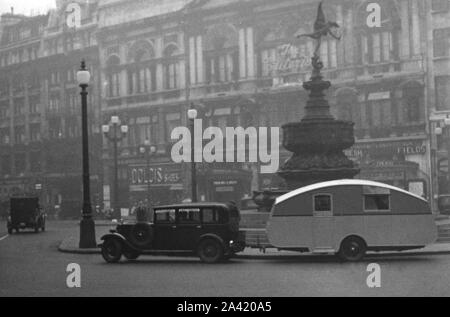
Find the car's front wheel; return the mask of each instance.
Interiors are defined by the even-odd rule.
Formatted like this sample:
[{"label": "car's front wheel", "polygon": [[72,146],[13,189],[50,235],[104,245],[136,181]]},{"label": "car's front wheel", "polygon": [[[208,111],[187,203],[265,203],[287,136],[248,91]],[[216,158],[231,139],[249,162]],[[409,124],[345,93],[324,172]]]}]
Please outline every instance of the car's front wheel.
[{"label": "car's front wheel", "polygon": [[123,247],[121,242],[116,239],[107,239],[103,244],[101,249],[102,255],[102,256],[107,263],[115,263],[119,262],[122,256],[122,251]]},{"label": "car's front wheel", "polygon": [[222,260],[224,255],[223,248],[219,241],[218,241],[214,239],[205,239],[200,242],[198,249],[198,255],[202,262],[212,264],[212,263],[216,263]]}]

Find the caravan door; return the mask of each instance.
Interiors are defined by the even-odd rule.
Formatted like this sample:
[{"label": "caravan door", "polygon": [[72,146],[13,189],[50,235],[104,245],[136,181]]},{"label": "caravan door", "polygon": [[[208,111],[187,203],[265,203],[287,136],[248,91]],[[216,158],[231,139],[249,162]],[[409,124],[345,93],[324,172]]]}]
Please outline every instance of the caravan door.
[{"label": "caravan door", "polygon": [[335,252],[334,247],[334,231],[335,219],[333,213],[333,198],[331,194],[318,194],[313,196],[313,247],[311,251],[315,253],[324,253]]}]

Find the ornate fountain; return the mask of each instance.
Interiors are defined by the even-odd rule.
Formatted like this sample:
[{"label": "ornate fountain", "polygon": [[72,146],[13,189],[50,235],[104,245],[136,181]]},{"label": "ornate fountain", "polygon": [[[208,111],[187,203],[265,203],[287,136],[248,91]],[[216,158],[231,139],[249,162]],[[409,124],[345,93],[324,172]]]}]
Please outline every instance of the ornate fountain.
[{"label": "ornate fountain", "polygon": [[[304,89],[310,92],[305,111],[305,115],[300,122],[289,123],[283,126],[283,146],[289,151],[293,153],[291,158],[280,168],[278,175],[284,179],[289,190],[295,189],[312,184],[320,182],[341,179],[350,179],[357,175],[360,171],[350,159],[344,154],[344,150],[353,146],[355,142],[354,133],[354,123],[335,119],[331,114],[329,104],[325,97],[324,91],[331,87],[331,82],[323,80],[321,72],[324,66],[319,55],[321,43],[323,37],[331,36],[339,40],[340,38],[333,33],[333,29],[340,27],[336,22],[327,22],[320,3],[318,10],[317,20],[314,25],[314,32],[310,34],[302,34],[297,37],[307,36],[316,40],[317,44],[312,61],[313,70],[311,79],[303,84]],[[255,201],[260,207],[261,211],[269,210],[275,199],[282,192],[267,192],[255,193]]]}]

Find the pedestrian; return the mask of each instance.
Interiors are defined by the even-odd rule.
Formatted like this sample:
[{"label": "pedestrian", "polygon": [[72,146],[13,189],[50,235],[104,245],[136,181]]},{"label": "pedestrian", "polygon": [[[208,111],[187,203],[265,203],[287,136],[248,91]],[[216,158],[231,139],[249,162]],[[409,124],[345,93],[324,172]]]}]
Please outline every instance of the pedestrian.
[{"label": "pedestrian", "polygon": [[137,222],[139,223],[143,222],[147,223],[148,221],[148,216],[147,209],[142,202],[139,202],[139,204],[137,208],[136,209],[136,214]]}]

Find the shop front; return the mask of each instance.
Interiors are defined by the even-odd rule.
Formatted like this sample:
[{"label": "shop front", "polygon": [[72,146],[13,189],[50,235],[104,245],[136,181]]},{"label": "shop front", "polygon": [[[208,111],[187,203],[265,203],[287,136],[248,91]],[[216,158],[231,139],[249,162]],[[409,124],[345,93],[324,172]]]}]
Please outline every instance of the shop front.
[{"label": "shop front", "polygon": [[246,196],[248,197],[251,193],[252,172],[243,168],[241,164],[235,163],[237,164],[219,164],[208,165],[204,164],[198,171],[200,200],[205,201],[226,203],[232,201],[238,203]]},{"label": "shop front", "polygon": [[136,205],[140,202],[145,203],[150,202],[150,206],[178,203],[182,200],[183,192],[182,164],[153,164],[149,166],[143,165],[134,165],[129,167],[129,174],[130,208]]},{"label": "shop front", "polygon": [[429,173],[427,172],[428,160],[427,158],[428,148],[425,140],[418,139],[418,140],[367,142],[357,142],[346,154],[358,164],[361,171],[357,178],[376,181],[392,185],[409,191],[424,198],[429,198]]}]

